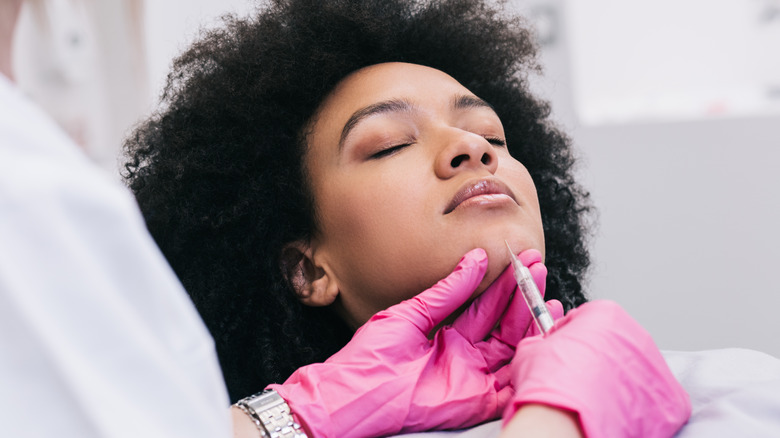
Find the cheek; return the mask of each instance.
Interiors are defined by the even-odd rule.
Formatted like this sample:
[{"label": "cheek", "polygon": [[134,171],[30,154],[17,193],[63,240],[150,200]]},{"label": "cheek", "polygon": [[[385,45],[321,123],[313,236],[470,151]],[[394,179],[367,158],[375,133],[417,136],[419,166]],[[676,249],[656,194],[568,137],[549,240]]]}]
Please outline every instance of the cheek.
[{"label": "cheek", "polygon": [[499,168],[496,174],[508,183],[519,199],[526,207],[538,213],[539,211],[539,202],[536,187],[527,169],[519,162],[513,158],[511,158],[505,161],[506,165]]},{"label": "cheek", "polygon": [[342,242],[365,243],[388,240],[394,233],[397,237],[398,228],[408,221],[413,213],[413,206],[420,203],[414,199],[420,195],[411,190],[411,186],[397,180],[387,181],[379,175],[364,177],[334,177],[317,196],[318,209],[320,213],[323,233],[327,240],[337,239]]},{"label": "cheek", "polygon": [[355,265],[366,266],[372,258],[383,259],[402,258],[405,248],[417,239],[423,222],[420,218],[429,207],[421,181],[413,179],[412,175],[399,178],[396,173],[377,172],[373,174],[369,172],[359,173],[354,172],[348,177],[344,175],[332,178],[327,187],[318,193],[318,207],[321,219],[321,231],[323,240],[331,249],[339,266],[352,267],[350,276],[355,276]]},{"label": "cheek", "polygon": [[534,182],[526,168],[525,168],[518,160],[511,159],[506,161],[506,165],[500,168],[497,175],[509,184],[516,196],[521,206],[521,216],[520,220],[516,225],[521,226],[523,235],[525,240],[517,243],[524,245],[519,248],[535,248],[544,254],[545,251],[543,227],[537,191]]},{"label": "cheek", "polygon": [[322,240],[329,254],[333,269],[339,280],[342,293],[355,296],[363,296],[380,310],[415,295],[449,272],[449,263],[437,270],[437,254],[431,249],[431,241],[440,239],[436,234],[440,226],[431,219],[437,216],[436,192],[425,179],[408,167],[397,171],[344,175],[331,179],[329,186],[319,192],[318,204],[320,211]]}]

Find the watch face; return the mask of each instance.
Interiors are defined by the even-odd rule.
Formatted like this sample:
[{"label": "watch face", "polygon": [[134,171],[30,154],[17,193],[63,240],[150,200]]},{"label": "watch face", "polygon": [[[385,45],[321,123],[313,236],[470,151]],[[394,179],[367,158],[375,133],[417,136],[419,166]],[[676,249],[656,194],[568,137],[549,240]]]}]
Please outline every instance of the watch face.
[{"label": "watch face", "polygon": [[286,405],[286,403],[276,391],[271,390],[267,390],[260,393],[255,394],[244,399],[245,403],[258,412],[264,410],[281,403]]}]

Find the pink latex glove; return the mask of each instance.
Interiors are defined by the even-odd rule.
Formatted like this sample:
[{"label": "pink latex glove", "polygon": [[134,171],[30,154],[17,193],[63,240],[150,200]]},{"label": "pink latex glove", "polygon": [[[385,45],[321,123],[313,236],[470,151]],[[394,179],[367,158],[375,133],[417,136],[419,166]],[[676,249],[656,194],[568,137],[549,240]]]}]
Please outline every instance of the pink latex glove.
[{"label": "pink latex glove", "polygon": [[527,338],[520,342],[511,366],[513,373],[512,380],[516,393],[503,415],[505,425],[523,404],[538,403],[572,411],[578,414],[581,427],[586,437],[671,437],[688,419],[691,413],[689,396],[674,377],[650,335],[617,304],[609,301],[594,301],[581,306],[560,319],[546,337]]},{"label": "pink latex glove", "polygon": [[[519,293],[509,303],[516,286],[509,268],[449,326],[441,328],[431,341],[428,336],[432,329],[467,301],[484,276],[487,266],[487,255],[481,248],[467,253],[449,276],[415,297],[376,314],[358,330],[351,341],[341,350],[326,361],[300,368],[282,385],[268,385],[287,401],[297,419],[312,437],[358,437],[381,436],[422,430],[462,428],[497,418],[514,392],[509,384],[510,370],[508,364],[514,354],[514,346],[534,327],[529,313]],[[539,252],[529,251],[520,255],[535,277],[544,280],[546,269],[539,261]],[[560,314],[561,305],[557,301],[552,310]]]}]

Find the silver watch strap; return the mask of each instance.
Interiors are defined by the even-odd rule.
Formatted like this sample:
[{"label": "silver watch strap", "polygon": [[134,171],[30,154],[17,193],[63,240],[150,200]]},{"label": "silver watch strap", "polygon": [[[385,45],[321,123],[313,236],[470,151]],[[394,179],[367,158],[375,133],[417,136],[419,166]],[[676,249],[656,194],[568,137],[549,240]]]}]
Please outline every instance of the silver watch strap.
[{"label": "silver watch strap", "polygon": [[260,431],[263,438],[308,438],[301,426],[295,421],[290,411],[289,405],[285,401],[276,391],[271,390],[267,390],[239,400],[235,405],[247,414],[253,421]]}]

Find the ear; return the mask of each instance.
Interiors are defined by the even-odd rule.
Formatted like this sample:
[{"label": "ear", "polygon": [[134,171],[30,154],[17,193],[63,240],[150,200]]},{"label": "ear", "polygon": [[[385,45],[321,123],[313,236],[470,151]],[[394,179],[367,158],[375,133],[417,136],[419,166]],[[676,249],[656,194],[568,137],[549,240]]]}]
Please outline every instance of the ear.
[{"label": "ear", "polygon": [[303,304],[315,307],[331,305],[339,295],[339,289],[336,281],[325,269],[317,264],[314,259],[314,253],[311,243],[301,241],[297,241],[286,245],[283,249],[280,262],[282,271],[298,298]]}]

